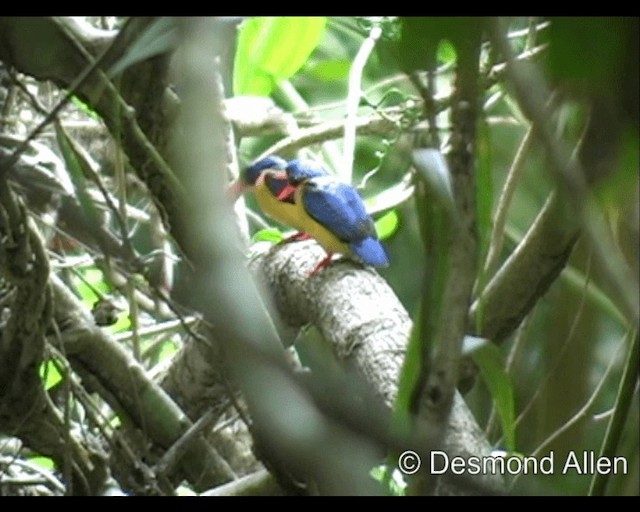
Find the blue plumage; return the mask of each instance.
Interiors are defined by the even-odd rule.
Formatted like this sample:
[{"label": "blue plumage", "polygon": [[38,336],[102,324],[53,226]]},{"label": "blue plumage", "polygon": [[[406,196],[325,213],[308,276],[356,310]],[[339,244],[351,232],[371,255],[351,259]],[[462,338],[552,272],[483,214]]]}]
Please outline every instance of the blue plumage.
[{"label": "blue plumage", "polygon": [[363,203],[357,191],[347,184],[330,177],[313,178],[306,183],[303,198],[304,206],[307,211],[314,219],[327,228],[339,238],[344,241],[349,241],[375,235],[375,229],[372,219],[367,213]]},{"label": "blue plumage", "polygon": [[331,174],[320,164],[314,161],[303,159],[304,160],[294,159],[289,162],[286,168],[290,183],[294,185],[298,184],[305,180],[323,176],[331,176]]},{"label": "blue plumage", "polygon": [[388,266],[389,261],[383,246],[378,240],[373,220],[366,211],[364,203],[358,193],[352,186],[342,182],[331,176],[322,176],[310,179],[303,184],[303,190],[301,196],[304,208],[313,219],[342,242],[346,243],[356,257],[364,262],[373,266]]},{"label": "blue plumage", "polygon": [[354,254],[364,262],[375,267],[385,267],[389,265],[389,261],[388,256],[384,247],[376,238],[368,237],[367,238],[350,243],[350,247]]}]

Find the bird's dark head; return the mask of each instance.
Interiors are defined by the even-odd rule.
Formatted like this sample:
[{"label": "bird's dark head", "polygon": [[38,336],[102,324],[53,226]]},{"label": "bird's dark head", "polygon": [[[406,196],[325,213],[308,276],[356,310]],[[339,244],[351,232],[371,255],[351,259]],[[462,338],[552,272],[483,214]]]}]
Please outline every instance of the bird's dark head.
[{"label": "bird's dark head", "polygon": [[277,170],[284,171],[287,166],[287,162],[283,159],[277,156],[269,156],[254,163],[245,169],[243,175],[243,180],[246,185],[253,186],[264,171],[269,170]]},{"label": "bird's dark head", "polygon": [[234,201],[249,190],[253,188],[260,177],[266,171],[280,171],[286,179],[285,171],[287,164],[285,160],[277,156],[270,156],[255,162],[247,167],[242,171],[240,179],[238,180],[229,187],[227,192]]}]

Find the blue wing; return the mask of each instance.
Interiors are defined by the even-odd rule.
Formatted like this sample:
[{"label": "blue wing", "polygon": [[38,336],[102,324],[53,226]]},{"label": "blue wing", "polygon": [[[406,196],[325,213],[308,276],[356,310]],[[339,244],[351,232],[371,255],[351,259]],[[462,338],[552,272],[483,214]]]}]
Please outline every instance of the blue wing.
[{"label": "blue wing", "polygon": [[363,201],[357,192],[352,186],[341,182],[332,177],[325,177],[313,178],[305,183],[302,197],[304,208],[316,221],[343,241],[350,242],[376,236],[374,223],[366,211]]},{"label": "blue wing", "polygon": [[367,264],[379,267],[386,266],[390,263],[383,245],[378,241],[373,220],[366,211],[364,203],[356,190],[351,186],[341,182],[332,177],[328,176],[311,179],[305,182],[302,197],[303,206],[308,214],[316,221],[342,241],[347,243],[355,256]]}]

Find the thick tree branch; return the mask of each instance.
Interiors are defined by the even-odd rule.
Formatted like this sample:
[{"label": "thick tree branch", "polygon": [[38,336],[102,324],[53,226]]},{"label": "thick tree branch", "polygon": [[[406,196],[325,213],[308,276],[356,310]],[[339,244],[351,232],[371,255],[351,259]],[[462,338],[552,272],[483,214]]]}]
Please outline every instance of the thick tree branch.
[{"label": "thick tree branch", "polygon": [[[310,323],[318,329],[342,365],[354,371],[358,379],[350,383],[351,389],[358,389],[357,380],[361,380],[365,389],[389,411],[393,405],[397,394],[399,377],[412,324],[406,311],[386,282],[373,269],[363,269],[358,265],[348,261],[336,262],[317,275],[308,278],[309,273],[325,253],[315,242],[298,242],[274,247],[270,249],[255,247],[257,255],[250,264],[270,293],[283,323],[296,328]],[[444,449],[451,454],[470,455],[489,454],[490,448],[461,397],[456,392],[444,439]],[[351,403],[351,414],[338,405],[341,399],[337,388],[330,397],[343,421],[350,415],[357,424],[358,405]],[[452,482],[445,478],[444,487],[439,487],[438,492],[469,492],[469,482]],[[475,484],[480,488],[498,490],[501,483],[490,480]],[[371,428],[361,425],[353,427],[373,435]],[[373,412],[361,414],[370,418]],[[377,413],[379,421],[384,416]]]}]

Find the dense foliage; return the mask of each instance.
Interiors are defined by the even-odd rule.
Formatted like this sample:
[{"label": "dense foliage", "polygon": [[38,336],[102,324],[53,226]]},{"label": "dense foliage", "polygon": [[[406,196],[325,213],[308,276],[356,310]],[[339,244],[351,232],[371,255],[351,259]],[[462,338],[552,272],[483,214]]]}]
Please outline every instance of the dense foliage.
[{"label": "dense foliage", "polygon": [[[639,182],[638,19],[617,18],[280,18],[198,20],[165,18],[0,18],[0,495],[63,494],[468,494],[639,495],[638,394]],[[316,276],[307,276],[323,253],[310,241],[279,244],[291,230],[264,216],[250,194],[232,208],[224,191],[246,165],[267,154],[313,159],[360,191],[392,264],[375,272],[352,262],[336,262]],[[493,481],[476,478],[472,471],[439,475],[426,453],[444,450],[463,459],[503,456],[529,462]],[[423,456],[423,471],[402,473],[396,466],[407,449]],[[616,462],[607,472],[590,463],[600,457]]]}]

